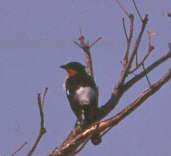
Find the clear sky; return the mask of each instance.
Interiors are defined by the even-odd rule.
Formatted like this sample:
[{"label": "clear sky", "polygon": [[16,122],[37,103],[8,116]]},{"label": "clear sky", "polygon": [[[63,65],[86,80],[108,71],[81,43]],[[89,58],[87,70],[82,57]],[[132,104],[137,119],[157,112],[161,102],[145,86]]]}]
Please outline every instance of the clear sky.
[{"label": "clear sky", "polygon": [[[119,79],[121,68],[120,62],[123,58],[125,43],[125,39],[122,26],[122,18],[124,15],[114,0],[87,0],[85,1],[75,0],[0,0],[0,7],[0,97],[1,101],[0,118],[0,156],[9,156],[22,144],[27,140],[28,144],[17,156],[24,156],[31,147],[39,131],[40,119],[37,104],[37,92],[43,92],[45,86],[49,88],[45,106],[45,125],[47,132],[33,155],[36,156],[45,156],[64,140],[74,126],[75,118],[68,104],[63,87],[63,82],[66,74],[59,66],[68,62],[73,61],[85,62],[84,55],[82,51],[72,42],[78,39],[80,28],[89,41],[93,41],[100,36],[104,37],[96,46],[92,48],[92,53],[96,83],[99,87],[100,91],[100,105],[104,104],[110,96],[113,88]],[[89,143],[78,156],[85,156],[89,155],[93,156],[97,155],[102,156],[106,155],[129,156],[171,156],[171,104],[170,102],[171,90],[170,82],[149,99],[139,108],[106,135],[100,145],[96,147]],[[168,52],[168,42],[171,41],[171,19],[165,16],[165,12],[171,10],[171,0],[166,0],[162,1],[136,0],[137,3],[143,15],[149,13],[149,23],[146,30],[155,31],[156,35],[152,36],[152,42],[155,47],[155,49],[147,61],[146,66],[164,54]],[[148,86],[147,82],[144,78],[124,96],[117,108],[110,113],[109,116],[113,115],[118,111],[128,104]],[[149,75],[152,84],[159,79],[171,66],[170,60],[164,64]],[[146,31],[140,48],[140,52],[143,56],[147,49],[147,34]],[[120,0],[129,11],[135,12],[133,5],[129,0]],[[137,34],[140,21],[136,15],[135,34]]]}]

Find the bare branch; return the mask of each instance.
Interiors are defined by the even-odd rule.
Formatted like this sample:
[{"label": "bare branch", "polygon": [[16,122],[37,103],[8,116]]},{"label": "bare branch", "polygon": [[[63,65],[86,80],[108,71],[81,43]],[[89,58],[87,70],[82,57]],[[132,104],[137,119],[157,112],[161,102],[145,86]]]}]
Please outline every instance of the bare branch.
[{"label": "bare branch", "polygon": [[40,140],[42,137],[46,132],[46,130],[44,126],[44,115],[43,108],[45,101],[45,97],[47,93],[48,89],[49,88],[45,88],[44,95],[43,96],[43,100],[41,100],[41,93],[38,93],[37,97],[39,110],[40,112],[41,123],[40,128],[39,135],[38,135],[34,144],[30,151],[28,152],[27,156],[31,156],[37,147],[37,146],[40,141]]},{"label": "bare branch", "polygon": [[78,42],[74,41],[74,42],[78,47],[82,48],[80,44]]},{"label": "bare branch", "polygon": [[79,39],[80,43],[79,43],[75,41],[73,42],[78,46],[84,51],[86,59],[86,61],[88,72],[89,75],[94,78],[93,71],[92,58],[91,57],[90,48],[96,44],[101,38],[100,36],[91,46],[87,43],[86,45],[85,40],[85,38],[80,31],[80,35]]},{"label": "bare branch", "polygon": [[116,2],[117,2],[119,6],[125,14],[129,17],[130,14],[128,12],[122,5],[119,0],[116,0]]},{"label": "bare branch", "polygon": [[109,127],[112,125],[113,126],[115,126],[122,120],[127,116],[130,114],[138,107],[147,99],[155,93],[166,83],[171,79],[171,69],[169,69],[169,71],[158,81],[152,85],[153,86],[149,88],[144,90],[136,100],[127,106],[120,112],[116,115],[105,121],[104,121],[103,125],[104,124],[102,128],[100,123],[99,127],[100,131]]},{"label": "bare branch", "polygon": [[132,64],[134,58],[136,54],[140,44],[141,39],[147,23],[148,21],[148,15],[146,15],[143,21],[141,28],[141,30],[136,41],[135,46],[128,62],[126,67],[123,69],[120,81],[120,84],[118,85],[122,85],[124,82],[127,76]]},{"label": "bare branch", "polygon": [[143,78],[147,74],[153,70],[161,64],[163,63],[170,58],[171,58],[171,51],[168,52],[168,53],[163,56],[147,67],[145,71],[143,71],[135,76],[130,80],[123,85],[124,86],[119,86],[119,82],[114,89],[114,90],[111,97],[105,105],[101,106],[99,110],[100,112],[99,116],[99,120],[103,119],[107,114],[108,114],[115,108],[123,94],[129,89],[137,82]]},{"label": "bare branch", "polygon": [[138,74],[133,78],[127,82],[126,83],[124,86],[124,90],[126,91],[131,87],[138,81],[141,79],[147,74],[153,70],[161,64],[165,62],[167,59],[171,58],[171,51],[169,51],[169,52],[157,60],[146,68],[146,70]]},{"label": "bare branch", "polygon": [[26,140],[16,151],[12,153],[12,156],[15,156],[18,152],[22,150],[26,144],[28,144]]},{"label": "bare branch", "polygon": [[124,62],[123,65],[123,69],[127,67],[126,66],[128,62],[129,53],[132,39],[133,35],[134,22],[134,18],[133,14],[130,14],[129,19],[130,23],[129,32],[129,36],[127,40],[127,45],[125,54],[123,62]]},{"label": "bare branch", "polygon": [[123,17],[122,19],[123,27],[125,36],[128,43],[128,35],[126,30],[125,21]]},{"label": "bare branch", "polygon": [[90,46],[88,42],[86,44],[85,42],[85,38],[82,34],[80,31],[80,33],[79,42],[81,43],[79,43],[75,41],[73,42],[78,46],[84,51],[86,59],[86,63],[88,71],[88,75],[89,75],[94,78],[93,73],[93,67],[91,55],[90,50],[98,41],[102,39],[102,37],[97,38]]},{"label": "bare branch", "polygon": [[88,142],[90,138],[91,137],[87,137],[85,140],[84,142],[83,140],[83,143],[80,148],[75,151],[68,156],[73,156],[80,152],[85,146]]},{"label": "bare branch", "polygon": [[136,67],[130,71],[128,72],[131,73],[132,73],[136,71],[140,66],[144,64],[145,61],[151,53],[152,51],[153,49],[154,51],[154,46],[152,46],[151,41],[151,34],[152,33],[148,32],[148,49],[146,54],[140,63],[136,65]]},{"label": "bare branch", "polygon": [[133,3],[137,13],[141,21],[143,22],[143,19],[137,6],[135,2],[135,0],[133,0]]},{"label": "bare branch", "polygon": [[163,77],[149,88],[144,90],[138,98],[133,102],[126,107],[120,112],[113,117],[110,118],[104,121],[98,122],[100,123],[95,123],[91,126],[88,129],[79,131],[79,133],[75,134],[74,133],[72,139],[71,137],[68,143],[66,143],[59,148],[57,148],[48,156],[62,156],[69,155],[71,151],[78,151],[76,150],[87,138],[91,138],[91,137],[95,132],[100,133],[111,127],[115,126],[127,116],[131,113],[138,107],[147,99],[155,93],[166,83],[171,79],[171,68]]},{"label": "bare branch", "polygon": [[45,88],[45,89],[42,102],[42,109],[44,109],[45,99],[45,98],[47,94],[48,88]]},{"label": "bare branch", "polygon": [[137,52],[135,56],[136,58],[136,66],[138,66],[138,54]]},{"label": "bare branch", "polygon": [[152,86],[150,81],[147,75],[146,69],[144,64],[143,62],[142,66],[145,73],[146,78],[148,83],[150,87]]},{"label": "bare branch", "polygon": [[[128,75],[134,59],[136,56],[136,64],[138,69],[141,65],[143,66],[145,61],[151,52],[155,48],[151,44],[151,40],[150,35],[148,41],[149,47],[147,53],[139,64],[137,60],[138,58],[138,50],[141,40],[143,34],[148,20],[148,15],[146,15],[144,19],[142,18],[134,0],[133,1],[134,5],[139,16],[142,22],[141,29],[137,38],[132,52],[129,57],[129,54],[133,32],[134,16],[127,11],[121,4],[119,0],[116,0],[123,12],[128,16],[130,20],[130,24],[129,35],[127,33],[124,20],[123,21],[124,32],[127,40],[127,44],[126,51],[124,58],[123,67],[121,78],[117,85],[115,87],[112,93],[111,97],[106,104],[99,108],[98,113],[98,117],[97,121],[88,127],[84,128],[79,125],[74,128],[63,143],[62,143],[60,147],[56,147],[54,151],[49,154],[49,156],[72,156],[81,151],[82,149],[93,136],[95,134],[99,134],[99,136],[103,136],[105,134],[126,117],[131,113],[152,95],[158,91],[161,87],[171,79],[171,69],[158,81],[142,92],[137,99],[136,99],[130,104],[126,107],[120,112],[111,118],[104,121],[99,121],[102,119],[110,112],[112,111],[119,102],[122,95],[138,81],[144,77],[150,72],[158,66],[169,58],[171,58],[171,50],[165,55],[147,67],[147,69],[137,75],[133,78],[127,82],[125,82],[126,78]],[[88,68],[88,74],[93,77],[93,73],[92,62],[90,52],[90,48],[96,44],[101,38],[99,38],[90,46],[89,43],[85,43],[84,35],[80,34],[79,42],[73,42],[78,46],[85,52],[87,68]],[[169,46],[171,47],[171,43]]]},{"label": "bare branch", "polygon": [[90,46],[91,49],[96,43],[102,39],[102,37],[98,37],[100,38],[96,38],[98,39],[94,41]]}]

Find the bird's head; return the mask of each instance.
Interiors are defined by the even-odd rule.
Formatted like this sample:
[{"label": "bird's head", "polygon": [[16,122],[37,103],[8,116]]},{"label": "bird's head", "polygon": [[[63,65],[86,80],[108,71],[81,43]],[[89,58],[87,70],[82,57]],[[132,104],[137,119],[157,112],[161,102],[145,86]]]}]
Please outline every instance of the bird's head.
[{"label": "bird's head", "polygon": [[78,62],[71,62],[64,65],[59,66],[67,71],[67,78],[74,76],[78,74],[85,74],[86,72],[85,66]]}]

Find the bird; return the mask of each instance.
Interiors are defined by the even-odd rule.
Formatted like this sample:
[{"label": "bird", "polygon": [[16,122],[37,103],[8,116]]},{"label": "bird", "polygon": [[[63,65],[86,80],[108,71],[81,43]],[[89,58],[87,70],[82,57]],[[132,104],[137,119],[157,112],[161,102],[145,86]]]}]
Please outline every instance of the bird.
[{"label": "bird", "polygon": [[92,76],[89,76],[87,72],[86,71],[86,67],[82,64],[78,62],[69,62],[69,63],[59,66],[65,70],[66,70],[67,74],[66,78],[64,82],[65,90],[66,90],[66,94],[70,104],[70,106],[77,119],[75,125],[78,125],[79,122],[81,126],[83,124],[85,125],[90,124],[97,119],[98,105],[98,90],[95,82]]}]

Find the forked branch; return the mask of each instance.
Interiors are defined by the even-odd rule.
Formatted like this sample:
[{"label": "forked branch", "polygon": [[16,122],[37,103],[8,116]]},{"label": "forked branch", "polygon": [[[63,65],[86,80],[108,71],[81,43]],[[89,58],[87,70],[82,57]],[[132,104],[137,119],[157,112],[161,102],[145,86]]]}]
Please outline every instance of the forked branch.
[{"label": "forked branch", "polygon": [[45,99],[48,89],[49,88],[45,88],[44,94],[43,95],[43,99],[41,99],[41,93],[38,93],[37,98],[38,104],[40,115],[41,120],[40,129],[39,133],[36,139],[34,144],[33,145],[33,146],[29,152],[28,152],[27,156],[31,156],[37,147],[37,146],[40,141],[42,137],[46,132],[46,130],[44,126],[44,111],[43,111],[44,109]]},{"label": "forked branch", "polygon": [[[105,134],[131,113],[145,101],[151,96],[156,93],[159,89],[171,79],[171,69],[158,81],[142,92],[132,103],[128,105],[122,110],[114,116],[104,121],[100,121],[114,109],[119,102],[124,93],[125,93],[139,81],[149,73],[170,58],[171,58],[171,44],[169,44],[169,52],[160,58],[150,65],[143,71],[134,76],[131,80],[127,81],[126,79],[129,74],[137,70],[140,66],[144,64],[145,61],[148,57],[154,48],[154,47],[151,43],[151,33],[148,33],[148,49],[146,54],[139,64],[138,61],[136,67],[131,70],[132,64],[135,58],[137,59],[138,53],[138,49],[145,29],[148,21],[148,14],[143,19],[136,5],[134,0],[133,1],[134,5],[139,16],[142,22],[141,28],[139,33],[136,39],[136,42],[131,53],[130,52],[131,42],[133,35],[134,15],[130,14],[121,4],[119,0],[116,0],[120,7],[129,19],[130,24],[129,25],[129,33],[127,33],[124,18],[123,21],[124,32],[127,40],[127,44],[123,60],[123,64],[121,77],[118,83],[114,88],[110,99],[104,105],[99,108],[98,114],[98,118],[93,124],[88,127],[84,128],[79,125],[74,128],[63,143],[62,143],[60,147],[56,147],[48,156],[72,156],[79,152],[95,134],[99,134],[101,137]],[[99,38],[92,44],[85,43],[85,37],[81,34],[79,39],[79,43],[77,42],[73,42],[81,48],[82,48],[85,53],[86,59],[86,63],[88,68],[88,72],[93,78],[93,72],[92,61],[90,53],[90,48],[96,44],[101,38]]]},{"label": "forked branch", "polygon": [[79,43],[75,41],[73,42],[78,46],[84,51],[86,59],[86,61],[88,72],[89,75],[94,78],[93,70],[93,66],[92,61],[90,49],[100,40],[103,38],[101,37],[100,37],[90,45],[89,45],[88,41],[86,44],[85,41],[85,37],[81,34],[83,33],[80,33],[79,42],[81,43]]},{"label": "forked branch", "polygon": [[139,64],[137,64],[135,68],[129,71],[129,73],[133,73],[143,65],[145,61],[151,53],[152,51],[153,49],[154,51],[154,47],[151,43],[151,36],[153,32],[148,32],[148,49],[146,53],[146,54],[142,60]]},{"label": "forked branch", "polygon": [[73,136],[68,142],[68,144],[63,144],[60,148],[56,148],[53,152],[48,155],[50,156],[67,156],[65,155],[71,156],[70,154],[75,152],[72,151],[77,151],[77,150],[82,143],[83,141],[84,143],[87,139],[88,138],[90,139],[92,135],[96,132],[97,133],[102,133],[111,127],[113,127],[115,126],[127,116],[131,113],[138,107],[146,100],[155,93],[166,83],[171,79],[171,69],[169,69],[169,70],[160,80],[153,84],[151,88],[146,89],[141,93],[137,99],[127,106],[120,112],[113,117],[101,122],[95,123],[88,128],[84,130],[80,130],[78,134],[78,129],[80,129],[80,127],[76,127],[75,130],[75,137],[73,134]]}]

